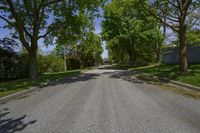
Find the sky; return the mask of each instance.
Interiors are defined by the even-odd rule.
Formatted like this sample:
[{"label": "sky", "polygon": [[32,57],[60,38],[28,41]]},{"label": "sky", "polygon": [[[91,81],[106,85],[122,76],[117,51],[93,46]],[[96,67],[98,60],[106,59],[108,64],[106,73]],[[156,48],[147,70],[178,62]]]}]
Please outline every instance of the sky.
[{"label": "sky", "polygon": [[[100,34],[101,32],[101,23],[103,20],[103,11],[101,8],[99,11],[100,17],[96,18],[95,19],[95,32],[96,34]],[[10,36],[9,32],[10,34],[10,30],[5,29],[2,27],[6,24],[1,18],[0,21],[0,37],[1,39],[5,37],[9,37]],[[43,45],[42,40],[39,40],[39,47],[41,48],[42,52],[46,53],[50,53],[55,47],[55,45],[53,45],[46,47],[47,46]],[[108,58],[108,53],[106,49],[105,48],[106,43],[104,41],[102,45],[102,46],[104,50],[104,52],[102,54],[102,58]]]},{"label": "sky", "polygon": [[[101,8],[99,11],[100,17],[96,18],[95,19],[95,32],[96,34],[100,34],[101,32],[101,22],[102,22],[104,18],[103,17],[103,11]],[[104,58],[108,58],[108,52],[105,47],[106,45],[106,44],[103,40],[102,48],[103,46],[104,52],[102,54],[103,59]]]}]

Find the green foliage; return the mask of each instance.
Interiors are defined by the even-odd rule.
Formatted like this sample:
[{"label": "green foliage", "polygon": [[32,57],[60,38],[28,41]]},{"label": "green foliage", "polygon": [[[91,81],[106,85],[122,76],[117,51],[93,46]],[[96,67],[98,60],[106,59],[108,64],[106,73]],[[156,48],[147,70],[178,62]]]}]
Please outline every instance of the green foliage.
[{"label": "green foliage", "polygon": [[69,70],[80,69],[81,67],[81,61],[77,58],[69,57],[65,60],[67,60],[67,69]]},{"label": "green foliage", "polygon": [[70,45],[76,41],[81,33],[81,30],[84,25],[88,24],[88,20],[95,15],[95,13],[103,1],[104,0],[34,0],[30,1],[24,0],[0,0],[0,19],[4,20],[8,24],[4,27],[13,30],[12,34],[15,38],[20,40],[22,44],[26,49],[28,53],[30,61],[29,63],[30,69],[30,78],[34,80],[37,78],[37,70],[36,55],[38,46],[38,42],[40,39],[44,39],[44,44],[48,45],[52,44],[56,37],[57,44],[66,45]]},{"label": "green foliage", "polygon": [[179,69],[178,65],[166,65],[162,64],[160,65],[156,65],[144,67],[134,68],[131,69],[131,67],[129,70],[142,72],[166,78],[179,81],[193,85],[198,86],[200,86],[200,65],[190,65],[189,67],[190,71],[183,73],[180,72]]},{"label": "green foliage", "polygon": [[186,43],[190,45],[200,45],[200,30],[192,30],[188,32],[187,35],[186,39]]},{"label": "green foliage", "polygon": [[64,51],[65,49],[67,59],[68,69],[73,69],[79,67],[78,62],[80,61],[82,67],[92,66],[96,63],[98,63],[102,60],[101,57],[102,50],[100,37],[95,34],[94,33],[94,18],[98,16],[97,11],[98,13],[98,8],[101,6],[104,1],[105,0],[77,0],[71,1],[69,0],[67,3],[65,2],[58,3],[58,7],[57,5],[54,14],[56,16],[55,27],[61,27],[63,28],[59,28],[53,32],[53,34],[56,38],[57,49],[57,53],[58,53],[63,56],[64,55]]},{"label": "green foliage", "polygon": [[103,30],[102,31],[102,35],[103,39],[107,41],[107,48],[109,52],[110,57],[117,62],[126,62],[132,65],[135,64],[146,64],[155,61],[155,55],[157,51],[158,51],[162,44],[163,38],[158,26],[158,23],[151,17],[147,16],[143,10],[138,6],[138,1],[126,0],[122,1],[118,0],[114,0],[105,6],[105,13],[104,15],[105,19],[102,25]]},{"label": "green foliage", "polygon": [[28,59],[26,54],[20,54],[16,53],[14,49],[18,47],[18,45],[14,40],[7,38],[3,38],[5,39],[0,40],[0,80],[9,80],[21,78],[25,78],[28,77]]},{"label": "green foliage", "polygon": [[[153,17],[165,27],[168,27],[176,33],[177,33],[178,37],[179,57],[179,65],[180,71],[184,72],[187,71],[188,67],[187,54],[187,42],[190,37],[188,36],[187,38],[187,31],[196,27],[199,27],[199,23],[200,19],[198,13],[199,15],[200,5],[200,1],[198,0],[180,0],[182,1],[176,0],[178,1],[170,0],[156,0],[152,1],[146,0],[140,0],[140,7],[142,7],[148,14],[149,15]],[[164,28],[164,32],[165,34],[165,29],[167,28]]]},{"label": "green foliage", "polygon": [[[102,44],[100,37],[93,32],[95,31],[87,31],[82,33],[78,41],[78,43],[74,43],[71,45],[67,45],[62,47],[62,45],[58,45],[56,48],[56,53],[61,56],[63,57],[64,55],[64,49],[65,49],[67,60],[67,68],[70,69],[79,68],[79,62],[82,68],[86,67],[90,67],[96,65],[96,64],[100,64],[102,63],[102,59],[101,55],[103,51]],[[73,63],[70,63],[71,62]]]},{"label": "green foliage", "polygon": [[50,55],[38,55],[37,59],[38,63],[38,71],[40,74],[52,72],[60,72],[64,70],[64,61],[63,59],[52,54],[48,54]]},{"label": "green foliage", "polygon": [[100,37],[93,32],[87,32],[89,33],[85,33],[82,38],[79,45],[77,46],[78,54],[79,57],[81,61],[82,67],[88,67],[96,65],[94,64],[97,63],[95,64],[101,63],[102,59],[101,60],[101,55],[103,51],[103,48],[101,46],[102,43]]},{"label": "green foliage", "polygon": [[81,70],[73,70],[71,71],[62,72],[56,73],[48,73],[41,76],[36,80],[32,81],[27,79],[20,79],[12,81],[2,82],[0,82],[0,97],[1,97],[15,93],[23,90],[28,89],[31,87],[36,86],[41,86],[43,84],[49,83],[49,82],[57,80],[71,76],[76,74],[80,74],[81,72]]},{"label": "green foliage", "polygon": [[53,38],[51,37],[49,33],[56,29],[52,27],[54,21],[49,21],[50,19],[50,15],[54,20],[54,16],[51,15],[54,10],[54,6],[61,1],[56,0],[35,0],[31,1],[23,0],[1,0],[0,3],[0,19],[5,20],[6,24],[4,28],[10,29],[12,31],[11,34],[13,38],[18,39],[22,42],[21,43],[28,53],[29,63],[29,73],[30,79],[35,80],[37,77],[37,65],[36,56],[38,45],[38,40],[43,39],[45,43],[49,43],[53,42]]},{"label": "green foliage", "polygon": [[[54,14],[56,17],[54,27],[58,29],[54,30],[53,34],[56,38],[56,41],[58,45],[72,45],[73,43],[77,43],[77,41],[81,38],[82,30],[83,28],[89,24],[93,26],[93,20],[96,15],[97,17],[98,8],[100,7],[104,0],[66,0],[68,1],[63,1],[57,4],[57,5],[55,8]],[[61,27],[59,28],[56,27]]]},{"label": "green foliage", "polygon": [[[14,49],[17,48],[18,48],[18,44],[13,40],[8,38],[3,38],[5,39],[0,40],[0,72],[1,70],[0,76],[0,80],[7,80],[20,79],[27,78],[29,75],[29,62],[28,55],[26,52],[22,53],[16,53]],[[38,59],[37,61],[39,65],[38,66],[38,73],[42,74],[46,72],[56,72],[63,71],[64,69],[63,59],[58,57],[53,54],[47,55],[39,55],[38,53]]]}]

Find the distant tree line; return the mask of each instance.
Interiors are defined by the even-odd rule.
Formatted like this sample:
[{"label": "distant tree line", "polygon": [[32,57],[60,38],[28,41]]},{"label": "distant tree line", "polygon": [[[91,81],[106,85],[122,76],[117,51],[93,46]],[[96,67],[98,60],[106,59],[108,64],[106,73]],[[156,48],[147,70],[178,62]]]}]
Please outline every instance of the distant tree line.
[{"label": "distant tree line", "polygon": [[[87,39],[80,41],[82,42],[78,45],[75,44],[71,46],[68,45],[68,48],[65,46],[64,48],[57,46],[57,48],[49,54],[45,55],[46,54],[42,54],[38,51],[36,55],[37,61],[37,73],[39,76],[44,74],[46,73],[59,72],[64,71],[64,67],[66,67],[68,71],[69,70],[78,69],[87,67],[91,67],[98,64],[102,63],[102,61],[101,54],[103,50],[101,46],[101,41],[100,37],[92,32],[87,37]],[[4,81],[17,79],[28,78],[29,76],[29,62],[28,55],[26,51],[27,50],[23,51],[16,52],[16,49],[19,49],[20,45],[14,39],[8,38],[2,38],[4,39],[0,39],[0,81]],[[64,49],[65,48],[66,53],[64,59]]]},{"label": "distant tree line", "polygon": [[140,2],[131,0],[114,0],[105,6],[105,11],[104,15],[105,19],[102,24],[102,35],[103,39],[107,41],[107,47],[109,54],[110,58],[116,62],[121,63],[126,63],[130,65],[143,65],[154,62],[160,62],[160,50],[162,46],[164,37],[160,31],[160,25],[153,17],[148,15],[140,6]]},{"label": "distant tree line", "polygon": [[[166,33],[167,29],[171,29],[174,32],[177,39],[175,42],[175,46],[179,48],[179,67],[181,72],[185,72],[188,68],[187,55],[187,45],[190,44],[195,45],[199,41],[200,7],[200,0],[122,0],[113,0],[104,6],[105,11],[104,15],[105,19],[102,25],[103,29],[102,34],[103,39],[107,42],[107,46],[111,60],[115,60],[117,62],[123,62],[128,63],[131,65],[138,64],[138,62],[146,64],[160,61],[160,55],[161,51],[165,46],[161,44],[166,37]],[[161,33],[161,27],[163,30],[163,36]]]}]

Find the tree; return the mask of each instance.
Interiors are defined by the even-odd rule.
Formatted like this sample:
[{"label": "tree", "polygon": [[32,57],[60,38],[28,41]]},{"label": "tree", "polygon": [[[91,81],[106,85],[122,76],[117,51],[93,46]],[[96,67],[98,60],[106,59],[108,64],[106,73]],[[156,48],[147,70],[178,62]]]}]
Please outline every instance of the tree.
[{"label": "tree", "polygon": [[63,71],[64,67],[63,63],[63,59],[59,57],[58,57],[53,53],[51,53],[47,55],[36,55],[38,56],[37,60],[38,64],[38,69],[40,70],[38,70],[40,74],[43,74],[47,72],[53,73],[51,72],[59,72]]},{"label": "tree", "polygon": [[[104,15],[105,19],[102,24],[103,29],[102,31],[102,35],[103,39],[107,41],[108,45],[107,48],[109,48],[109,54],[118,62],[123,62],[128,59],[129,64],[132,65],[136,64],[140,62],[142,64],[145,62],[149,62],[153,60],[155,56],[155,52],[158,48],[154,46],[160,46],[162,43],[162,38],[160,32],[158,28],[158,23],[152,17],[148,17],[141,9],[138,5],[137,1],[127,0],[122,1],[118,0],[113,0],[113,1],[105,6],[105,13]],[[158,53],[158,57],[160,56]]]},{"label": "tree", "polygon": [[187,33],[186,39],[186,43],[189,45],[200,45],[200,30],[196,29],[191,29],[193,30],[189,30]]},{"label": "tree", "polygon": [[189,27],[194,24],[190,22],[194,22],[187,18],[193,13],[197,11],[200,6],[200,1],[198,0],[155,0],[150,2],[146,0],[140,0],[141,4],[141,8],[142,6],[146,11],[160,22],[167,26],[177,33],[178,33],[179,43],[179,62],[180,70],[184,72],[185,71],[187,71],[188,67],[187,57],[186,53],[187,48],[186,41],[186,35],[188,27]]},{"label": "tree", "polygon": [[51,43],[55,37],[62,42],[70,42],[74,40],[78,36],[73,36],[80,30],[78,30],[84,19],[84,15],[87,8],[94,11],[102,0],[43,0],[30,0],[32,1],[26,0],[2,0],[0,3],[0,12],[1,10],[0,18],[9,24],[4,28],[10,28],[15,30],[14,37],[19,38],[23,46],[27,51],[29,56],[30,68],[30,79],[37,79],[37,70],[36,55],[38,47],[38,39],[44,39],[44,43],[47,44]]},{"label": "tree", "polygon": [[101,48],[102,43],[100,37],[93,32],[92,31],[85,33],[85,37],[82,38],[79,44],[78,46],[77,44],[77,51],[78,59],[79,57],[82,65],[82,67],[93,66],[96,64],[94,63],[100,63],[101,61],[101,55],[103,51],[102,46]]},{"label": "tree", "polygon": [[19,38],[23,46],[27,50],[29,57],[30,75],[30,79],[34,80],[35,79],[37,78],[37,72],[36,55],[38,47],[38,40],[44,38],[48,37],[48,35],[51,31],[52,24],[49,24],[48,17],[49,19],[50,15],[53,10],[53,5],[59,1],[57,0],[34,0],[30,1],[26,0],[15,0],[17,1],[9,0],[1,0],[0,5],[0,12],[1,10],[0,18],[9,24],[4,28],[8,28],[13,29],[16,31],[13,35],[15,38]]},{"label": "tree", "polygon": [[[97,15],[98,9],[102,4],[105,1],[103,0],[69,0],[66,2],[59,3],[56,9],[55,15],[56,17],[55,23],[56,27],[62,27],[54,32],[53,34],[56,38],[56,42],[57,46],[59,49],[63,49],[61,54],[64,54],[64,58],[66,58],[68,52],[71,52],[67,50],[72,48],[74,53],[76,47],[80,42],[80,41],[83,37],[83,29],[90,27],[89,28],[93,29],[94,25],[94,19]],[[67,59],[64,59],[65,65],[65,70],[67,65]]]},{"label": "tree", "polygon": [[[57,54],[65,57],[66,61],[67,69],[74,68],[78,68],[79,64],[79,60],[82,68],[92,66],[96,65],[94,64],[102,63],[102,60],[101,55],[103,51],[102,46],[101,47],[102,43],[100,36],[94,33],[93,29],[92,31],[84,32],[83,31],[81,35],[79,38],[76,42],[77,43],[72,43],[69,45],[65,45],[65,47],[62,47],[62,45],[57,45],[56,50]],[[73,66],[70,66],[71,65]]]}]

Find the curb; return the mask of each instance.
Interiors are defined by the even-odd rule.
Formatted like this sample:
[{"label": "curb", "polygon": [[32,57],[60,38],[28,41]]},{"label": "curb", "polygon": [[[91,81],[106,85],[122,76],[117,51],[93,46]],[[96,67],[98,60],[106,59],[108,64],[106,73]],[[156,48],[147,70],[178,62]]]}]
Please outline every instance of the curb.
[{"label": "curb", "polygon": [[175,85],[177,85],[181,87],[182,87],[195,91],[200,92],[200,87],[198,87],[184,83],[172,80],[169,81],[169,82]]},{"label": "curb", "polygon": [[168,82],[169,83],[182,87],[195,91],[200,92],[200,87],[195,86],[185,83],[183,83],[178,81],[172,80],[168,80],[170,79],[164,78],[159,77],[157,78]]},{"label": "curb", "polygon": [[[39,90],[43,88],[43,87],[47,87],[50,82],[44,82],[46,83],[42,83],[41,85],[29,88],[25,90],[20,91],[6,96],[0,98],[0,104],[2,104],[6,103],[6,102],[14,99],[28,94],[37,90]],[[82,73],[84,73],[89,70],[86,70]],[[76,75],[71,75],[73,76],[77,75],[75,74]]]},{"label": "curb", "polygon": [[35,91],[39,89],[42,89],[38,87],[33,87],[26,90],[23,90],[19,92],[12,94],[11,94],[7,96],[1,97],[0,100],[0,104],[2,104],[6,103],[6,102],[16,98],[19,97],[23,96],[24,95],[28,94]]},{"label": "curb", "polygon": [[156,76],[154,76],[157,80],[158,78],[160,82],[163,81],[165,81],[167,83],[171,83],[171,84],[186,88],[187,89],[189,89],[195,91],[200,92],[200,87],[195,86],[188,84],[173,80],[169,80],[169,79]]}]

